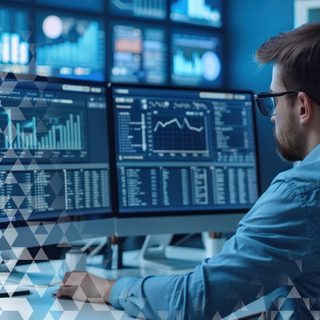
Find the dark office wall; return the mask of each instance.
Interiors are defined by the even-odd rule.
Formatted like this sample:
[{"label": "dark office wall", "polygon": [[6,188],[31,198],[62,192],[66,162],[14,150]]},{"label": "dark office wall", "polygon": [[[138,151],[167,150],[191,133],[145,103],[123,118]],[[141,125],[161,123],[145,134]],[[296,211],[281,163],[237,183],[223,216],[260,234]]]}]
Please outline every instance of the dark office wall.
[{"label": "dark office wall", "polygon": [[[265,67],[259,71],[256,64],[253,60],[253,55],[256,49],[264,42],[280,32],[287,31],[293,28],[293,0],[225,0],[227,3],[227,48],[228,56],[226,60],[230,62],[228,66],[228,87],[235,89],[250,89],[256,93],[260,92],[269,91],[272,67]],[[282,162],[278,157],[275,152],[276,145],[273,137],[272,129],[273,125],[269,118],[257,114],[256,118],[258,126],[258,138],[260,162],[261,187],[262,191],[266,190],[275,176],[280,172],[286,170],[290,167]]]}]

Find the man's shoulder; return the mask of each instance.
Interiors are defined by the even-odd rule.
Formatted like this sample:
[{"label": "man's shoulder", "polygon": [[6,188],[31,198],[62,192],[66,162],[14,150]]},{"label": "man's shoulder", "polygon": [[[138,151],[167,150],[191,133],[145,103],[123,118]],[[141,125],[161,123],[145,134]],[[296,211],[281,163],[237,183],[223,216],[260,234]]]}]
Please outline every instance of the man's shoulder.
[{"label": "man's shoulder", "polygon": [[295,191],[295,193],[299,194],[303,193],[320,188],[320,159],[315,159],[315,160],[304,163],[303,162],[298,166],[289,170],[282,172],[275,177],[271,184],[271,186],[282,184],[287,185],[291,189]]}]

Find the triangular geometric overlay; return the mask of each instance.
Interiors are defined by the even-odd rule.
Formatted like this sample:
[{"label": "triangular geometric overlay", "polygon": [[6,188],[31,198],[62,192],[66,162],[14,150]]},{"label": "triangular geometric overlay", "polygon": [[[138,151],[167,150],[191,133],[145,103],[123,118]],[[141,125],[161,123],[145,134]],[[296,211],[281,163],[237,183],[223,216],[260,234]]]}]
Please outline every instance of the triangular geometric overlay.
[{"label": "triangular geometric overlay", "polygon": [[43,92],[46,88],[48,86],[49,82],[44,82],[34,81],[34,83],[38,89],[39,91],[39,92],[43,93]]},{"label": "triangular geometric overlay", "polygon": [[35,261],[40,260],[45,260],[49,261],[49,258],[48,257],[42,248],[41,247],[39,251],[34,259]]},{"label": "triangular geometric overlay", "polygon": [[294,312],[293,310],[291,311],[279,311],[279,312],[284,320],[289,320],[291,316]]},{"label": "triangular geometric overlay", "polygon": [[38,234],[47,235],[49,234],[47,230],[42,222],[41,221],[39,225],[36,229],[34,233],[34,234]]},{"label": "triangular geometric overlay", "polygon": [[[123,311],[114,310],[112,311],[111,312],[111,313],[115,320],[121,320],[123,316]],[[167,317],[163,317],[165,316],[161,317],[161,320],[167,320]]]}]

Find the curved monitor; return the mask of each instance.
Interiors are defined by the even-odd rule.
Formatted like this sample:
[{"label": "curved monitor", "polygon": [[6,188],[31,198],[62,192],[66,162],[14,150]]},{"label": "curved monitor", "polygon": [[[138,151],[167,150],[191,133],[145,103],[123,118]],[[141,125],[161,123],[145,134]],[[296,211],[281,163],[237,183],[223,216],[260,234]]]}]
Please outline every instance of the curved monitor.
[{"label": "curved monitor", "polygon": [[127,85],[110,85],[109,97],[112,101],[115,142],[115,154],[119,197],[118,204],[117,234],[124,235],[155,233],[177,233],[207,231],[234,231],[239,220],[252,206],[258,198],[257,148],[255,132],[253,96],[251,92],[235,92],[194,89],[184,89]]},{"label": "curved monitor", "polygon": [[[106,124],[107,116],[106,89],[103,83],[77,81],[27,76],[20,76],[17,80],[14,75],[9,75],[0,85],[0,196],[0,228],[17,232],[18,236],[13,243],[8,243],[14,247],[21,246],[26,247],[69,242],[82,238],[114,234],[114,225],[110,194],[108,134]],[[8,239],[1,238],[0,246],[3,250]]]}]

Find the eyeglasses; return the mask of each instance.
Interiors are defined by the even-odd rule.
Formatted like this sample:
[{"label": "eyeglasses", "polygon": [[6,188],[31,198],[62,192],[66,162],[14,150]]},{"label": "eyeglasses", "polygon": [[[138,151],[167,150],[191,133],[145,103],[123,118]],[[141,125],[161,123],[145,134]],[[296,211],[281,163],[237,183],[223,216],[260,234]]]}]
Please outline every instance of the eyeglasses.
[{"label": "eyeglasses", "polygon": [[[289,94],[297,94],[301,92],[302,91],[286,91],[288,92],[272,93],[268,92],[255,95],[254,97],[261,113],[266,116],[273,116],[275,113],[275,108],[276,106],[275,99],[273,98],[283,96]],[[311,95],[307,93],[308,96],[315,102],[319,105],[320,105],[320,100]]]}]

